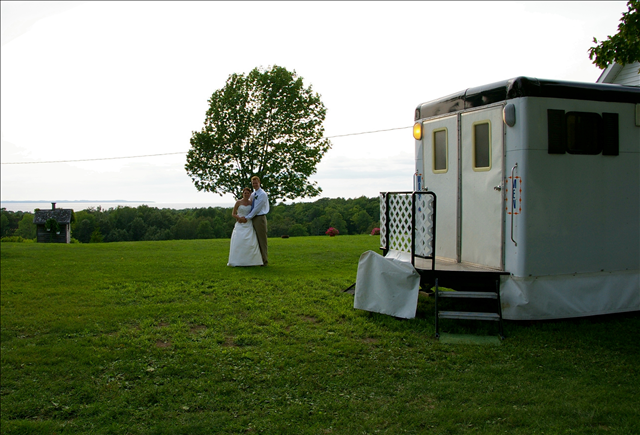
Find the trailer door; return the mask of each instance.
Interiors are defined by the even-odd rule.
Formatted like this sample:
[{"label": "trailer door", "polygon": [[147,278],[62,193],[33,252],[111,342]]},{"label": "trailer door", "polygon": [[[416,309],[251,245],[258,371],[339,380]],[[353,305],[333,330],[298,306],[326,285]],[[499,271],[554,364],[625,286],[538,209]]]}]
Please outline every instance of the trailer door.
[{"label": "trailer door", "polygon": [[456,115],[446,117],[423,123],[423,158],[424,164],[423,171],[426,187],[437,194],[438,218],[436,222],[436,233],[437,237],[436,250],[436,256],[457,261],[458,232],[457,227],[458,203],[458,119]]},{"label": "trailer door", "polygon": [[460,199],[461,206],[460,241],[460,248],[461,261],[499,269],[503,269],[502,237],[503,213],[503,136],[502,106],[461,114],[461,177],[460,184],[461,188]]}]

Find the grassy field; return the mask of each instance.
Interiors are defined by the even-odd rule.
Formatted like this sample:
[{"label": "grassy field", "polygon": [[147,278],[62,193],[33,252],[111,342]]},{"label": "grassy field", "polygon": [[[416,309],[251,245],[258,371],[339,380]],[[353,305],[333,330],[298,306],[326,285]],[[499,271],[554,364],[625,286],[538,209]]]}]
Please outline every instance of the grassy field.
[{"label": "grassy field", "polygon": [[3,434],[377,434],[465,434],[469,433],[548,434],[640,434],[640,315],[634,314],[548,322],[505,322],[506,340],[497,346],[440,343],[434,339],[433,300],[421,295],[416,319],[404,320],[353,309],[353,296],[341,291],[355,282],[358,258],[365,250],[378,250],[378,237],[363,236],[270,239],[270,266],[265,268],[227,268],[228,240],[208,240],[60,245],[1,243],[1,429]]}]

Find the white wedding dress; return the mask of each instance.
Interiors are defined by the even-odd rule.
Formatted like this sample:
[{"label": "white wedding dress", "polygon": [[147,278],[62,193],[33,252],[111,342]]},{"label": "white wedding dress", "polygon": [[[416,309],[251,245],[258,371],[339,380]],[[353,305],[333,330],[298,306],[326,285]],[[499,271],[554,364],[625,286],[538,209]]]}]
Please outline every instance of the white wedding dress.
[{"label": "white wedding dress", "polygon": [[[228,266],[259,266],[263,265],[262,259],[256,234],[251,221],[244,223],[236,222],[231,238]],[[247,205],[240,205],[236,213],[240,216],[245,216],[251,211],[251,206]]]}]

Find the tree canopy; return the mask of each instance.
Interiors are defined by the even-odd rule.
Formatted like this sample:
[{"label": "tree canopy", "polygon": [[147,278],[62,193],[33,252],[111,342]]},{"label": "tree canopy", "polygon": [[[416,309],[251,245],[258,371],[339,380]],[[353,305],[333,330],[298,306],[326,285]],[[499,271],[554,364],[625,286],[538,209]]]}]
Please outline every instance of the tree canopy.
[{"label": "tree canopy", "polygon": [[240,198],[242,188],[250,186],[250,180],[253,175],[260,177],[262,186],[274,203],[279,200],[318,196],[321,191],[316,182],[309,181],[309,177],[316,172],[316,166],[330,147],[330,142],[324,138],[323,122],[327,111],[318,94],[313,91],[311,86],[305,88],[302,78],[282,67],[274,66],[264,70],[255,68],[248,74],[231,74],[224,87],[214,92],[208,101],[210,105],[202,130],[193,132],[185,169],[198,190],[221,194],[230,193]]},{"label": "tree canopy", "polygon": [[626,65],[640,60],[640,0],[631,0],[627,2],[628,11],[623,13],[618,29],[618,33],[600,42],[594,37],[593,42],[598,45],[589,49],[589,57],[600,69],[604,69],[614,61],[621,65]]}]

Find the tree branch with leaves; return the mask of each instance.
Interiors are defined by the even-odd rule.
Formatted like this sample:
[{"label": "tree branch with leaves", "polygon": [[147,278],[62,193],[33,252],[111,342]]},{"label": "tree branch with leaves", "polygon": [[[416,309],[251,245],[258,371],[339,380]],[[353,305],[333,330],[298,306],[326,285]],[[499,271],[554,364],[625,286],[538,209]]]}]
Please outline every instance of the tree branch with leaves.
[{"label": "tree branch with leaves", "polygon": [[608,36],[607,40],[599,41],[594,36],[593,41],[597,45],[589,49],[589,57],[591,61],[601,69],[605,69],[614,61],[621,65],[626,65],[640,60],[640,0],[632,0],[627,3],[628,11],[623,13],[618,29],[618,33],[613,36]]}]

